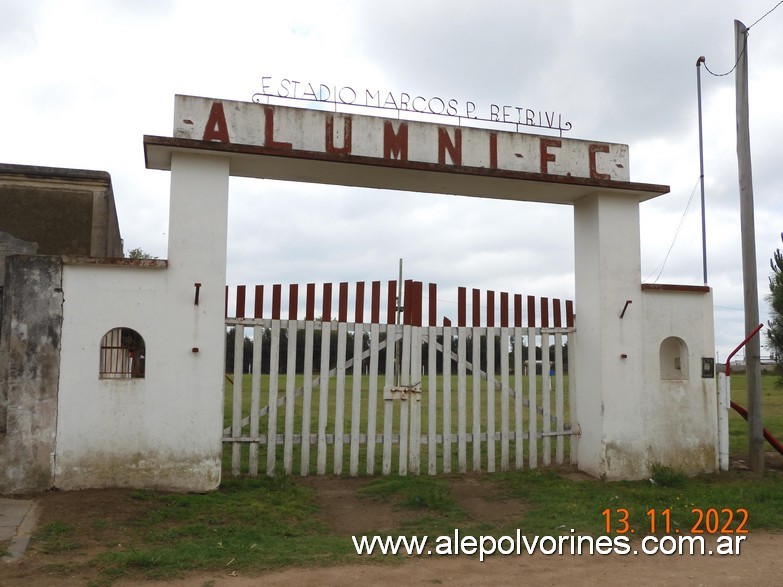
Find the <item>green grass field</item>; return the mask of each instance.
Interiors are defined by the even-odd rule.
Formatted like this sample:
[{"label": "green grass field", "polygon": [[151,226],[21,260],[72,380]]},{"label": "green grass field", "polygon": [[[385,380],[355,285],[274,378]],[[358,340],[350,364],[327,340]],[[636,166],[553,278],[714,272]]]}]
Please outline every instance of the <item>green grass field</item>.
[{"label": "green grass field", "polygon": [[[783,441],[783,389],[778,375],[766,374],[762,378],[762,405],[764,425],[779,440]],[[747,422],[731,409],[729,416],[731,458],[741,458],[748,453]],[[736,373],[731,377],[732,399],[743,406],[748,405],[745,374]],[[351,406],[353,378],[349,373],[345,381],[344,432],[347,443],[351,428]],[[333,433],[336,407],[336,381],[333,376],[329,383],[327,433]],[[429,415],[428,395],[429,379],[425,376],[421,384],[425,391],[421,405],[421,431],[426,434]],[[378,382],[378,397],[376,409],[376,433],[382,433],[384,417],[382,390],[385,382],[382,375]],[[473,428],[472,375],[467,375],[466,427],[469,434]],[[367,396],[369,388],[368,376],[362,378],[362,405],[360,426],[361,434],[367,431]],[[311,406],[310,433],[317,434],[320,393],[316,387],[313,391]],[[452,375],[451,430],[456,434],[458,421],[457,400],[457,377]],[[224,410],[224,427],[231,426],[233,386],[227,381]],[[246,374],[243,379],[243,418],[250,414],[251,376]],[[295,403],[294,432],[299,435],[302,430],[303,398],[300,394]],[[437,392],[436,429],[441,433],[443,419],[442,394]],[[495,392],[495,427],[499,432],[501,424],[501,393]],[[269,376],[265,374],[262,378],[261,407],[268,404]],[[285,428],[285,416],[284,405],[278,408],[277,433],[283,435]],[[295,444],[293,461],[295,472],[300,472],[301,446]],[[482,431],[486,430],[487,407],[485,397],[482,397],[481,408]],[[328,445],[327,471],[331,473],[334,469],[333,445]],[[310,457],[310,473],[316,472],[316,447],[312,445]],[[242,456],[242,472],[248,472],[248,448],[244,445]],[[564,425],[569,426],[569,406],[566,392],[564,400]],[[542,407],[541,377],[537,376],[537,406]],[[366,446],[362,445],[360,454],[361,472],[366,468]],[[513,396],[510,400],[509,414],[510,430],[514,432]],[[347,444],[344,449],[342,471],[347,473],[349,450]],[[381,464],[381,445],[376,448],[375,471],[379,471]],[[224,469],[230,473],[230,447],[224,453]],[[285,396],[285,377],[280,376],[278,398]],[[495,468],[500,471],[500,443],[496,442]],[[427,471],[427,445],[422,447],[422,470]],[[260,432],[265,433],[268,428],[268,420],[265,416],[260,422]],[[397,431],[399,419],[399,408],[395,406],[393,426]],[[438,471],[442,466],[443,444],[438,446]],[[457,470],[456,443],[453,447],[452,472]],[[526,406],[523,411],[524,429],[528,428],[529,411]],[[487,455],[485,446],[481,456],[483,470],[487,469]],[[540,462],[543,457],[544,443],[539,439],[538,454]],[[265,471],[264,446],[258,470]],[[472,451],[468,446],[468,470],[472,469]],[[555,392],[553,383],[550,399],[554,415]],[[565,462],[568,462],[568,440],[566,436],[564,443]],[[392,471],[397,471],[397,451],[395,446]],[[539,431],[543,429],[543,417],[538,413],[537,424]],[[303,377],[297,374],[295,382],[297,388],[302,385]],[[523,382],[523,397],[527,398],[527,378]],[[282,446],[278,446],[278,462],[282,464]],[[437,388],[442,390],[442,376],[437,376]],[[551,440],[551,451],[554,461],[554,448],[556,440]],[[249,435],[249,426],[243,427],[243,435]],[[486,382],[482,382],[482,394],[486,394]],[[563,386],[567,389],[568,379],[566,374]],[[525,462],[530,458],[525,447]],[[513,463],[513,440],[510,449]],[[766,443],[765,450],[773,450]]]},{"label": "green grass field", "polygon": [[[353,375],[347,374],[344,385],[343,430],[345,442],[349,442],[352,422]],[[328,385],[326,434],[334,434],[337,415],[337,383],[335,377],[331,377]],[[430,406],[429,401],[430,379],[424,375],[421,384],[422,392],[421,411],[421,433],[426,435],[428,431]],[[473,377],[468,374],[466,381],[465,427],[468,434],[472,432],[474,424]],[[368,416],[369,376],[363,376],[361,383],[360,433],[365,434],[368,429]],[[385,377],[379,376],[377,385],[376,406],[376,434],[382,434],[384,429],[384,407],[383,392]],[[458,432],[458,379],[455,374],[451,379],[450,414],[452,435]],[[436,429],[438,434],[443,433],[443,376],[438,375],[436,382]],[[317,384],[312,391],[310,425],[310,434],[316,434],[318,430],[320,391]],[[242,385],[242,417],[247,418],[250,413],[252,376],[244,375]],[[487,382],[481,379],[480,411],[481,432],[486,432],[488,419]],[[232,426],[233,384],[227,381],[224,403],[224,428]],[[551,460],[555,463],[557,440],[553,437],[549,439],[538,439],[537,453],[539,462],[543,462],[545,450],[548,446]],[[293,425],[294,434],[302,434],[304,396],[300,395],[295,399]],[[499,434],[502,426],[502,394],[497,389],[494,393],[494,430]],[[569,427],[568,375],[563,380],[563,427]],[[261,375],[260,407],[268,406],[270,381],[268,375]],[[276,430],[279,435],[285,432],[285,405],[278,405]],[[395,434],[399,433],[400,401],[395,401],[392,410],[392,427]],[[293,451],[293,473],[301,472],[301,445],[295,444]],[[508,406],[509,434],[513,435],[515,422],[514,397],[510,396]],[[315,474],[317,462],[317,446],[311,445],[308,471]],[[327,472],[335,471],[334,444],[327,447]],[[556,413],[556,394],[554,378],[551,378],[550,405],[551,417]],[[537,408],[543,407],[542,377],[536,376]],[[457,442],[452,442],[451,471],[459,470]],[[488,454],[486,442],[482,442],[480,458],[482,470],[488,470]],[[426,473],[428,465],[428,446],[421,445],[421,470]],[[495,470],[501,470],[501,442],[495,440]],[[367,447],[363,444],[360,449],[360,472],[365,473]],[[382,447],[377,443],[374,471],[381,471]],[[437,470],[442,471],[444,446],[441,442],[437,447]],[[286,377],[281,375],[278,382],[278,399],[285,397]],[[259,470],[264,472],[266,465],[266,446],[262,445],[259,450],[260,457]],[[242,472],[247,472],[249,448],[246,444],[242,449]],[[349,447],[346,443],[343,452],[342,472],[348,472]],[[230,473],[231,450],[228,446],[224,452],[224,469]],[[467,444],[467,470],[473,470],[472,444]],[[269,424],[268,416],[263,416],[259,423],[259,430],[263,435],[267,432]],[[393,446],[392,471],[398,471],[398,445]],[[523,428],[528,431],[530,413],[528,407],[523,406]],[[564,462],[568,462],[568,436],[562,440]],[[515,447],[512,439],[509,444],[509,459],[513,469]],[[544,430],[544,417],[537,412],[536,425],[539,431]],[[523,397],[527,402],[529,381],[526,375],[523,380]],[[303,377],[300,373],[295,379],[295,388],[302,387]],[[278,446],[278,470],[282,464],[282,446]],[[529,451],[526,440],[524,448],[526,467],[529,460]],[[242,430],[242,436],[250,436],[250,425],[245,425]],[[557,425],[550,417],[550,430],[554,431]],[[509,385],[514,388],[513,377]]]},{"label": "green grass field", "polygon": [[[783,442],[783,387],[780,376],[766,373],[761,379],[762,395],[762,412],[763,422],[768,431],[780,441]],[[730,453],[733,459],[735,455],[747,455],[749,450],[748,429],[748,424],[736,411],[730,410],[729,426],[730,442]],[[747,387],[746,378],[743,372],[731,375],[731,399],[747,409]],[[765,451],[773,450],[771,446],[765,443]]]}]

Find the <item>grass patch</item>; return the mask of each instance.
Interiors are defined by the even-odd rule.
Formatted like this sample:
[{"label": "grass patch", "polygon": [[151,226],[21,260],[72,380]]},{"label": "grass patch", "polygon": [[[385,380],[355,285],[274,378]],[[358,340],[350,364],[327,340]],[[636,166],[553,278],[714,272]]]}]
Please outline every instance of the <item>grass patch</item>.
[{"label": "grass patch", "polygon": [[682,471],[668,466],[656,463],[652,465],[652,472],[651,481],[655,484],[665,487],[681,487],[686,483],[687,477]]},{"label": "grass patch", "polygon": [[[783,388],[780,377],[774,374],[763,374],[761,378],[762,417],[764,427],[779,440],[783,441]],[[749,450],[748,424],[736,411],[729,409],[729,439],[731,455],[747,455]],[[731,399],[747,409],[747,379],[744,373],[731,374]],[[764,450],[772,450],[765,440]]]},{"label": "grass patch", "polygon": [[396,497],[402,507],[427,510],[443,513],[453,512],[459,509],[457,504],[447,484],[443,479],[424,477],[387,477],[377,479],[360,490],[362,494],[387,498]]},{"label": "grass patch", "polygon": [[[242,573],[246,576],[290,566],[317,566],[377,559],[355,556],[351,539],[334,531],[319,520],[314,490],[289,477],[227,479],[220,490],[206,494],[179,494],[145,491],[143,507],[119,529],[112,523],[99,528],[90,520],[59,521],[46,524],[34,535],[35,550],[42,558],[37,568],[47,567],[49,573],[89,575],[93,586],[109,585],[115,581],[170,580],[192,572]],[[653,481],[606,482],[594,479],[574,481],[553,470],[544,469],[484,475],[480,479],[498,512],[517,507],[513,518],[498,516],[492,521],[459,507],[457,483],[477,483],[476,477],[379,477],[357,488],[356,502],[377,499],[414,512],[414,517],[404,517],[387,534],[432,537],[453,533],[456,527],[464,534],[510,535],[518,527],[526,536],[576,533],[595,536],[615,533],[620,529],[623,510],[628,512],[628,523],[637,536],[649,533],[654,518],[658,535],[665,532],[664,509],[669,511],[670,531],[690,532],[698,519],[693,510],[749,510],[748,531],[783,531],[783,473],[772,471],[761,477],[740,471],[690,478],[663,467],[656,469]],[[99,540],[101,552],[88,557],[80,542],[87,534]],[[137,494],[126,493],[121,499],[137,504]],[[361,502],[357,504],[356,515],[362,516]]]},{"label": "grass patch", "polygon": [[415,517],[401,521],[396,534],[419,535],[435,535],[451,532],[456,527],[463,527],[466,521],[465,513],[459,506],[452,493],[448,482],[444,478],[401,476],[391,476],[376,479],[359,490],[360,495],[392,502],[396,507],[417,512]]},{"label": "grass patch", "polygon": [[[219,491],[206,494],[177,494],[146,492],[143,498],[150,506],[149,510],[133,524],[127,547],[113,549],[98,556],[92,563],[98,568],[97,581],[107,584],[120,577],[150,580],[169,580],[191,570],[228,570],[257,571],[291,565],[321,564],[343,560],[350,552],[350,543],[329,536],[328,530],[315,520],[312,490],[295,485],[288,477],[227,480]],[[130,498],[139,499],[136,491]]]},{"label": "grass patch", "polygon": [[[522,530],[525,534],[569,533],[572,528],[580,533],[597,535],[611,533],[621,528],[619,509],[628,510],[628,522],[638,535],[650,532],[652,516],[656,519],[656,532],[663,530],[662,513],[666,508],[670,511],[671,530],[678,529],[682,532],[689,532],[698,521],[698,513],[692,510],[729,509],[735,512],[742,507],[750,512],[747,528],[751,530],[783,531],[783,475],[774,471],[759,478],[743,472],[733,472],[689,478],[675,475],[677,482],[672,486],[649,481],[603,482],[598,480],[568,481],[553,471],[543,470],[500,475],[498,480],[510,494],[528,501],[531,506],[523,515]],[[731,527],[737,527],[736,515]],[[720,519],[726,521],[728,513]]]},{"label": "grass patch", "polygon": [[51,554],[77,550],[83,546],[74,537],[76,529],[72,524],[56,521],[43,526],[35,535],[35,538],[40,541],[40,549],[47,554]]}]

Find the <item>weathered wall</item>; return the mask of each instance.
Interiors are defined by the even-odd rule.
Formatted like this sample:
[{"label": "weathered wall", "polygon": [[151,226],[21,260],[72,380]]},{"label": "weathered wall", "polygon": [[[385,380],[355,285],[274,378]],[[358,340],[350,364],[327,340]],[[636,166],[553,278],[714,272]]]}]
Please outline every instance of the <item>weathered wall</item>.
[{"label": "weathered wall", "polygon": [[0,164],[0,209],[3,213],[0,217],[0,229],[18,238],[38,244],[38,254],[51,255],[78,255],[98,257],[123,257],[123,251],[110,176],[107,172],[6,164]]},{"label": "weathered wall", "polygon": [[[66,258],[63,281],[65,294],[59,413],[57,429],[55,485],[63,490],[96,487],[135,487],[204,492],[216,488],[221,480],[225,274],[228,195],[228,162],[220,157],[177,155],[172,165],[169,261],[132,262]],[[105,333],[116,327],[133,328],[146,340],[146,376],[142,379],[99,379],[100,342]],[[198,306],[195,302],[195,283],[201,283]]]},{"label": "weathered wall", "polygon": [[[105,173],[0,165],[0,228],[13,235],[0,242],[5,253],[56,252],[58,257],[8,256],[0,350],[0,493],[120,486],[196,491],[216,489],[221,477],[222,387],[224,331],[224,300],[228,186],[228,162],[220,157],[181,155],[172,162],[170,261],[104,259],[123,255],[109,176]],[[134,328],[146,341],[146,377],[134,379],[100,379],[100,341],[109,330],[119,327]],[[201,283],[199,305],[194,304],[195,283]]]},{"label": "weathered wall", "polygon": [[[649,463],[659,463],[693,474],[715,471],[718,465],[717,406],[716,378],[702,378],[701,359],[714,357],[714,336],[712,294],[704,288],[688,288],[673,286],[665,286],[654,289],[643,289],[644,337],[644,377],[645,385],[644,402],[640,407],[645,412],[646,435],[647,439],[646,456]],[[685,343],[688,351],[678,358],[682,372],[672,374],[672,356],[661,357],[661,343],[673,336]]]},{"label": "weathered wall", "polygon": [[63,299],[62,286],[62,266],[60,258],[35,256],[10,256],[6,261],[3,311],[0,329],[0,493],[21,493],[49,489],[54,483],[53,473],[58,402]]},{"label": "weathered wall", "polygon": [[[21,239],[18,239],[6,232],[0,230],[0,292],[4,283],[5,273],[5,264],[7,256],[20,254],[29,255],[36,253],[38,247],[37,243],[25,241]],[[2,297],[0,294],[0,312],[2,308]]]}]

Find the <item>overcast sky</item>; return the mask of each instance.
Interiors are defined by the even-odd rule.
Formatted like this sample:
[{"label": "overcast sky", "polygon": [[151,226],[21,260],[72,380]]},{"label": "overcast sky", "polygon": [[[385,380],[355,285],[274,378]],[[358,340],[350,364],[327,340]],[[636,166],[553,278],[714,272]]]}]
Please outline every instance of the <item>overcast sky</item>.
[{"label": "overcast sky", "polygon": [[[711,71],[725,74],[734,66],[734,18],[750,26],[776,5],[778,0],[574,0],[524,1],[397,0],[393,3],[311,0],[293,2],[161,0],[0,0],[0,111],[3,117],[0,162],[102,170],[111,173],[125,250],[140,247],[161,259],[167,255],[168,172],[144,169],[142,135],[171,136],[175,93],[250,101],[263,76],[442,97],[484,104],[506,104],[561,113],[574,126],[566,137],[629,144],[632,181],[671,185],[671,193],[642,205],[642,278],[647,282],[702,284],[696,84],[696,59],[703,54]],[[570,207],[232,178],[229,229],[228,283],[256,284],[388,280],[397,277],[399,259],[404,257],[405,277],[439,284],[442,313],[455,313],[456,285],[540,296],[574,298],[573,215]],[[733,74],[717,78],[702,70],[709,284],[714,288],[717,351],[721,360],[744,336]],[[781,245],[783,182],[780,140],[783,131],[783,5],[751,28],[749,37],[750,107],[760,308],[766,323],[769,258]]]}]

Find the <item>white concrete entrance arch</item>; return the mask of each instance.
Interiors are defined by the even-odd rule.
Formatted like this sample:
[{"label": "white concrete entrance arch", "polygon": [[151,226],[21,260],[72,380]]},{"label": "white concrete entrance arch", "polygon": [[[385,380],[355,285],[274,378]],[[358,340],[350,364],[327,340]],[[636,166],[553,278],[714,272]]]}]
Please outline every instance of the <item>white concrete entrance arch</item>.
[{"label": "white concrete entrance arch", "polygon": [[[713,386],[699,375],[699,356],[712,356],[711,296],[707,288],[657,288],[654,292],[642,290],[640,268],[639,202],[668,192],[667,186],[630,182],[627,146],[347,114],[181,96],[177,96],[173,137],[144,137],[147,167],[172,171],[170,269],[193,269],[182,285],[204,278],[198,260],[209,259],[216,269],[225,255],[224,223],[228,175],[347,185],[572,205],[574,209],[577,335],[575,354],[577,419],[583,434],[578,444],[578,467],[595,475],[617,478],[646,476],[652,462],[666,462],[692,471],[716,468]],[[687,340],[694,357],[689,363],[694,373],[674,384],[660,381],[659,345],[665,334]],[[673,436],[660,430],[673,417],[666,405],[672,400],[672,412],[698,410],[698,426],[687,416]],[[225,268],[210,275],[210,289],[224,286]],[[192,236],[200,218],[200,244],[193,247]],[[217,216],[201,214],[202,201],[218,212]],[[223,317],[216,303],[214,328]],[[666,398],[664,387],[679,387]],[[209,239],[203,239],[205,231],[216,231]]]},{"label": "white concrete entrance arch", "polygon": [[[575,454],[580,469],[610,479],[646,477],[655,462],[678,467],[689,473],[715,470],[718,465],[716,392],[708,367],[714,348],[711,292],[706,286],[643,286],[640,282],[639,203],[667,192],[669,187],[630,182],[628,148],[622,145],[223,100],[177,96],[173,137],[144,137],[146,167],[172,171],[168,261],[80,258],[49,259],[36,275],[51,295],[43,312],[53,315],[52,344],[59,343],[59,374],[52,370],[55,405],[44,431],[19,437],[26,454],[38,454],[41,437],[54,449],[37,459],[35,469],[17,475],[7,466],[0,486],[11,492],[56,487],[66,489],[121,486],[200,491],[217,488],[221,476],[224,325],[229,179],[230,175],[552,203],[574,207],[576,339],[570,363],[575,370],[576,425],[582,430]],[[101,378],[101,340],[117,328],[134,330],[144,342],[144,377]],[[20,370],[7,369],[8,379],[1,382],[17,400],[28,384]],[[30,349],[27,331],[14,323],[13,332],[4,331],[11,349]],[[25,426],[27,415],[14,413],[14,428],[0,428],[4,436]],[[6,290],[7,299],[25,296],[22,280]],[[13,356],[16,365],[26,364],[23,351]],[[17,403],[0,408],[12,414]]]}]

